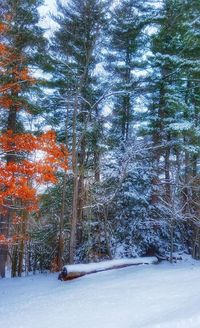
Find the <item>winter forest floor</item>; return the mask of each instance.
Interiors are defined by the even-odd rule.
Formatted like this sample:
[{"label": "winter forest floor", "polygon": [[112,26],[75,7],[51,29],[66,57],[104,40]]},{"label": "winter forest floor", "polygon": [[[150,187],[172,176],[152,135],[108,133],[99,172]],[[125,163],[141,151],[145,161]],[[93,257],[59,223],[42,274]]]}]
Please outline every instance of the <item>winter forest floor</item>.
[{"label": "winter forest floor", "polygon": [[186,259],[176,264],[163,263],[156,265],[145,265],[87,275],[74,281],[63,282],[57,281],[57,274],[40,274],[23,278],[7,279],[0,280],[0,327],[5,328],[145,328],[172,328],[176,327],[185,328],[200,328],[200,313],[199,309],[200,293],[200,262]]}]

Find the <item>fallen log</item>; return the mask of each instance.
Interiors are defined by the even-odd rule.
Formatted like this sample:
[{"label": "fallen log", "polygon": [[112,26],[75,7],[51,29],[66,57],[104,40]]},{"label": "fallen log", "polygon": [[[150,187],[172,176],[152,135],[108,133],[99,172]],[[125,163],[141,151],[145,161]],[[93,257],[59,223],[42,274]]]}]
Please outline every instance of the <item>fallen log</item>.
[{"label": "fallen log", "polygon": [[158,263],[158,261],[157,257],[143,257],[139,258],[128,259],[110,260],[96,263],[82,264],[68,265],[64,266],[61,272],[58,277],[59,280],[64,281],[75,279],[83,276],[88,274],[92,274],[100,272],[105,271],[116,269],[119,269],[131,266],[138,265],[150,264],[154,264]]}]

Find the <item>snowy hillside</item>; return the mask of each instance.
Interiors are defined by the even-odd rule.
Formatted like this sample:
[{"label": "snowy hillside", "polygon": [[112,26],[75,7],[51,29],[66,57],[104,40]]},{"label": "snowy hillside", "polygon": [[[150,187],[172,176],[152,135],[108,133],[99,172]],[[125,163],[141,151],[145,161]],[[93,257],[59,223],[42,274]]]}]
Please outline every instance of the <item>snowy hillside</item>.
[{"label": "snowy hillside", "polygon": [[0,327],[5,328],[125,328],[200,328],[200,320],[199,302],[200,294],[200,262],[185,260],[176,264],[164,263],[157,265],[128,267],[129,268],[103,272],[92,275],[85,276],[79,279],[67,282],[61,282],[57,280],[57,274],[31,276],[31,277],[0,280]]}]

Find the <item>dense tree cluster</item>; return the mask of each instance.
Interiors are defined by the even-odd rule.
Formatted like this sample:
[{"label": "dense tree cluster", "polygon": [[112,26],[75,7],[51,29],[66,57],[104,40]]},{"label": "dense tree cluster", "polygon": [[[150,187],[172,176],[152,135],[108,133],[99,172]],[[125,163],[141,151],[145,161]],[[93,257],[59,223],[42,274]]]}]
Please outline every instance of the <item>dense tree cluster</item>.
[{"label": "dense tree cluster", "polygon": [[3,0],[0,9],[0,118],[1,125],[0,144],[0,207],[0,275],[4,277],[6,263],[10,262],[13,276],[29,271],[44,270],[60,270],[64,263],[97,261],[108,258],[141,256],[145,255],[172,256],[174,251],[189,251],[196,258],[200,258],[200,169],[200,4],[198,0],[124,0],[117,2],[109,0],[57,0],[57,11],[50,18],[56,22],[56,28],[52,36],[44,37],[44,30],[39,26],[40,17],[38,11],[43,2],[39,0]]}]

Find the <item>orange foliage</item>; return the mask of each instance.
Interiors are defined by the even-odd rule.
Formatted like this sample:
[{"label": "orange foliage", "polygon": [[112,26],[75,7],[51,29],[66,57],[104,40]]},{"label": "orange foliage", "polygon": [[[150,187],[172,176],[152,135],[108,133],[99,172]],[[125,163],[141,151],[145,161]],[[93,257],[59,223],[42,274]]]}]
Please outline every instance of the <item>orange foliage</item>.
[{"label": "orange foliage", "polygon": [[[1,205],[5,204],[5,201],[14,197],[14,199],[23,201],[24,206],[28,206],[29,210],[36,210],[38,198],[37,200],[36,190],[34,185],[37,184],[56,183],[56,173],[59,168],[62,169],[67,170],[68,166],[67,165],[68,153],[66,149],[63,145],[61,147],[56,144],[56,140],[55,133],[51,131],[45,133],[37,137],[30,134],[18,134],[14,135],[10,130],[0,136],[0,147],[7,156],[14,154],[16,161],[4,161],[0,162],[0,203]],[[37,152],[40,151],[41,158],[31,161],[31,159],[37,158]],[[20,158],[25,154],[29,157],[30,160]]]},{"label": "orange foliage", "polygon": [[7,238],[2,234],[0,234],[0,245],[6,245],[8,242]]},{"label": "orange foliage", "polygon": [[[22,211],[31,212],[38,210],[38,197],[36,188],[38,184],[56,183],[56,173],[59,169],[67,171],[68,165],[68,152],[64,145],[57,145],[56,140],[56,134],[52,131],[48,131],[36,137],[29,133],[19,134],[9,130],[0,134],[0,210],[2,214],[4,208],[13,208],[12,212],[13,216],[12,221],[13,225],[21,224],[23,219],[20,217]],[[11,48],[6,40],[6,34],[9,29],[9,25],[12,17],[8,15],[5,19],[6,23],[0,22],[0,34],[4,34],[0,46],[0,74],[2,78],[0,85],[0,107],[9,111],[14,108],[17,112],[22,109],[26,109],[22,102],[18,97],[18,93],[23,92],[23,86],[29,86],[36,81],[32,78],[26,65],[26,58],[15,49]],[[9,241],[2,235],[0,235],[0,245]],[[22,237],[15,235],[11,240],[16,242]]]},{"label": "orange foliage", "polygon": [[0,44],[0,54],[1,58],[4,59],[2,57],[5,56],[9,55],[9,50],[7,46],[3,44]]},{"label": "orange foliage", "polygon": [[13,102],[13,101],[9,96],[5,95],[5,96],[0,97],[0,106],[4,108],[10,108],[12,106]]},{"label": "orange foliage", "polygon": [[3,33],[5,29],[5,25],[4,24],[0,22],[0,33],[2,34]]}]

